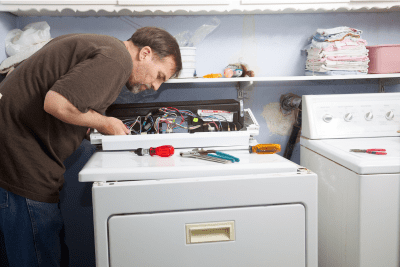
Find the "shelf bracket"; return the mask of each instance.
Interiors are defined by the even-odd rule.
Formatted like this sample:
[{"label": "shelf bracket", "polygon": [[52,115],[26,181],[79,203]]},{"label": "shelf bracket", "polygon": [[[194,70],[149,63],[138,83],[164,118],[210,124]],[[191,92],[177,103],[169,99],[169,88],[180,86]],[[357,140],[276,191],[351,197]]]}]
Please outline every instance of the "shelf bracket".
[{"label": "shelf bracket", "polygon": [[383,79],[379,79],[379,91],[377,92],[382,93],[386,92],[385,91],[385,86],[384,88],[385,84],[385,83]]},{"label": "shelf bracket", "polygon": [[237,98],[239,99],[243,99],[244,97],[245,91],[248,90],[252,85],[253,87],[253,81],[241,81],[243,82],[238,82],[238,84],[237,88],[238,94]]}]

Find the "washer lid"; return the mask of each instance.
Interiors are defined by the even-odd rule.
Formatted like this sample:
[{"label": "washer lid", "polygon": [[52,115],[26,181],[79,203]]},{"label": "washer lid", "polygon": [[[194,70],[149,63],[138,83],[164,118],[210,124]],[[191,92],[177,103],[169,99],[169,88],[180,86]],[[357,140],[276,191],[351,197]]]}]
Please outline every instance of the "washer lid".
[{"label": "washer lid", "polygon": [[297,173],[298,165],[276,154],[265,155],[255,154],[250,154],[247,149],[241,150],[223,151],[226,153],[239,158],[240,162],[225,164],[218,163],[192,158],[184,158],[180,156],[180,152],[186,152],[190,150],[176,149],[174,155],[166,158],[155,156],[138,156],[132,152],[123,151],[113,152],[96,152],[86,164],[79,174],[79,181],[83,182],[135,180],[150,180],[205,177],[250,174],[292,173]]},{"label": "washer lid", "polygon": [[[360,138],[338,139],[311,140],[309,139],[301,138],[301,145],[320,154],[325,157],[332,160],[345,167],[359,174],[379,174],[400,173],[400,137],[383,137],[381,138]],[[374,148],[381,148],[386,149],[387,155],[378,155],[363,153],[349,152],[350,149],[371,149]]]}]

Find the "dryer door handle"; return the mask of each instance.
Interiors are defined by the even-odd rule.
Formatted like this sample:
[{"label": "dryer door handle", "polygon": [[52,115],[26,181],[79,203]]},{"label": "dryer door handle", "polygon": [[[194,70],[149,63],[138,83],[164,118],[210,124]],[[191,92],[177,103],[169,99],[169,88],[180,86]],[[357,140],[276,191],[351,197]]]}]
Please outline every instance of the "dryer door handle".
[{"label": "dryer door handle", "polygon": [[234,221],[228,221],[226,222],[214,222],[194,224],[186,224],[186,244],[201,243],[215,242],[226,241],[235,241],[235,236]]}]

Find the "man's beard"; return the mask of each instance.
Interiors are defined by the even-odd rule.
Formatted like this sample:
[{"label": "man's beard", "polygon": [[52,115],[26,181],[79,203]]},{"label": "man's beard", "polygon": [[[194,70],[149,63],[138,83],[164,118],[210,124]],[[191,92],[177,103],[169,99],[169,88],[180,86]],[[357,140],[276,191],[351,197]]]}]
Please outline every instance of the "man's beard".
[{"label": "man's beard", "polygon": [[[126,84],[127,89],[134,94],[137,94],[143,91],[144,90],[140,90],[142,85],[144,84],[137,84],[131,85],[129,81]],[[151,86],[147,85],[143,85],[147,88],[145,90],[151,89]]]}]

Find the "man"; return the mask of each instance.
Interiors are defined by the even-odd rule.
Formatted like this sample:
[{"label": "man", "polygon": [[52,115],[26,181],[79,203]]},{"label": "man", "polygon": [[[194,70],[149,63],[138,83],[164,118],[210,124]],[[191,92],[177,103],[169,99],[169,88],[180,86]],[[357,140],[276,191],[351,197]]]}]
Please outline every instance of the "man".
[{"label": "man", "polygon": [[[123,42],[109,36],[89,34],[70,34],[55,38],[16,68],[0,85],[0,237],[5,245],[6,258],[10,266],[60,266],[61,259],[60,234],[63,224],[58,204],[60,191],[64,181],[63,174],[65,170],[63,161],[77,149],[84,138],[89,128],[94,128],[103,134],[122,135],[129,133],[127,128],[119,119],[102,115],[108,106],[114,102],[125,84],[133,93],[149,89],[157,90],[163,82],[179,74],[182,67],[180,51],[176,40],[164,30],[152,27],[145,27],[136,31],[129,40]],[[1,257],[0,262],[5,262]]]}]

